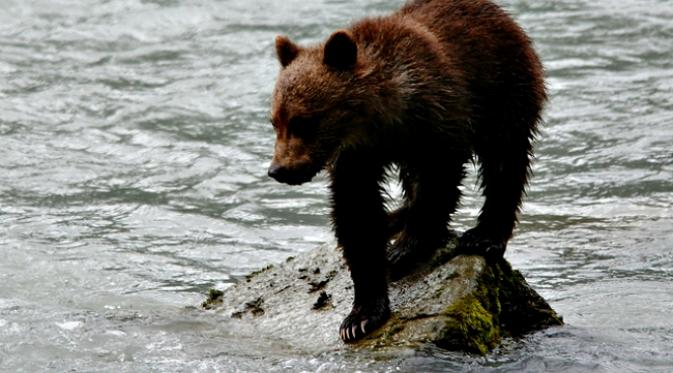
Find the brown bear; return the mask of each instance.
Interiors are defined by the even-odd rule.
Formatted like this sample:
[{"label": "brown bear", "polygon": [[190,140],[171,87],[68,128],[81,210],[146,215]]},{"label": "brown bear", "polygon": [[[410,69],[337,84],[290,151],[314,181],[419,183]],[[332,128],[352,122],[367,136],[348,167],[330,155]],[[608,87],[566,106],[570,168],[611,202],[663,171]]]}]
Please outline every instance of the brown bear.
[{"label": "brown bear", "polygon": [[[392,15],[365,19],[332,34],[324,44],[308,47],[298,46],[282,35],[276,38],[276,50],[281,68],[273,94],[271,119],[276,135],[275,152],[268,174],[279,182],[295,185],[309,181],[323,168],[330,174],[333,226],[354,283],[353,309],[340,326],[340,336],[346,343],[358,340],[383,324],[390,315],[387,287],[388,273],[398,279],[415,263],[427,257],[444,243],[449,235],[448,224],[460,198],[459,186],[465,173],[464,165],[476,156],[485,201],[476,226],[463,234],[459,242],[459,252],[483,255],[491,260],[501,258],[515,225],[528,177],[532,144],[546,97],[542,67],[525,33],[501,8],[487,0],[416,0],[408,3]],[[381,187],[393,164],[397,166],[404,193],[404,203],[395,211],[387,213]]]}]

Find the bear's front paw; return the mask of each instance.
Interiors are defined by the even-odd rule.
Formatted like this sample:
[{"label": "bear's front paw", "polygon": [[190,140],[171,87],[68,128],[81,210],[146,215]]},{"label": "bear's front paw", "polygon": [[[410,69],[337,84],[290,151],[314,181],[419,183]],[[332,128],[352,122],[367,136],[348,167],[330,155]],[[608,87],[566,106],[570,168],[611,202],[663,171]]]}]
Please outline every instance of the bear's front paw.
[{"label": "bear's front paw", "polygon": [[476,228],[474,228],[465,232],[460,238],[457,250],[457,254],[476,255],[480,255],[486,258],[488,262],[493,262],[497,261],[503,257],[506,249],[506,240],[493,238]]},{"label": "bear's front paw", "polygon": [[387,297],[383,297],[375,301],[367,303],[367,305],[354,305],[350,314],[345,318],[340,327],[340,335],[342,340],[347,343],[355,342],[380,327],[387,321],[390,316],[389,302]]}]

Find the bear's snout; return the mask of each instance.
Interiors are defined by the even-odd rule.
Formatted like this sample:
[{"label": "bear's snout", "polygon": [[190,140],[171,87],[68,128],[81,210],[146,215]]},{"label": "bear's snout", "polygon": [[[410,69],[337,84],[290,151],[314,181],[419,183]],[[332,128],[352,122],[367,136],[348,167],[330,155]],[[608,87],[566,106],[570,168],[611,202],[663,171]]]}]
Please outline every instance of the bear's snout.
[{"label": "bear's snout", "polygon": [[310,167],[292,167],[292,168],[283,166],[277,163],[272,163],[268,169],[268,176],[279,182],[291,185],[299,185],[304,183],[310,181],[317,172]]}]

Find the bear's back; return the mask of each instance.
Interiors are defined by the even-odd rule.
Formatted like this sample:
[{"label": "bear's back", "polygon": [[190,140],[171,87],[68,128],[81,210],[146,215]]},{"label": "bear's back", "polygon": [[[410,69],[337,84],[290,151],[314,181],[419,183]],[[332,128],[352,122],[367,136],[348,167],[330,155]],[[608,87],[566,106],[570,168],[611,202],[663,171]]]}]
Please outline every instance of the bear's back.
[{"label": "bear's back", "polygon": [[[472,107],[474,112],[497,109],[503,110],[499,115],[507,115],[508,109],[514,106],[519,107],[523,104],[530,106],[532,112],[537,112],[546,98],[544,83],[543,68],[526,34],[510,16],[496,4],[488,0],[415,0],[406,4],[397,14],[403,18],[409,17],[427,27],[437,38],[447,58],[458,64],[463,71],[467,86],[474,100]],[[492,97],[499,97],[496,102]]]}]

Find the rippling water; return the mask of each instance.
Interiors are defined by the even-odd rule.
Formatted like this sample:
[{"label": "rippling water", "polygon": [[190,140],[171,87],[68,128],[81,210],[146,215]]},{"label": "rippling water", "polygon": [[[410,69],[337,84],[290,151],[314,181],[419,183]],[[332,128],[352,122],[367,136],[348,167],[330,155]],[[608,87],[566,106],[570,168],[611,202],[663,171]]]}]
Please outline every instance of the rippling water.
[{"label": "rippling water", "polygon": [[[290,189],[265,177],[274,137],[267,121],[269,98],[277,70],[272,43],[275,35],[283,32],[304,43],[322,40],[329,32],[365,14],[380,14],[399,7],[401,1],[272,0],[76,1],[3,1],[0,13],[0,371],[302,371],[361,370],[370,371],[605,371],[670,372],[673,366],[673,136],[673,5],[667,0],[588,1],[510,0],[502,3],[533,37],[547,69],[551,96],[525,212],[507,256],[564,317],[568,325],[512,342],[483,359],[426,348],[404,352],[298,351],[271,341],[240,339],[220,317],[194,309],[209,287],[225,288],[250,271],[330,241],[325,181]],[[466,184],[467,197],[456,222],[458,230],[470,226],[480,205],[473,177]]]}]

